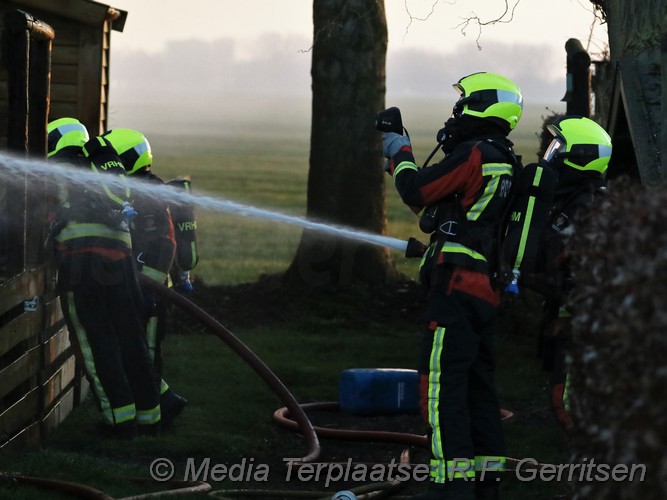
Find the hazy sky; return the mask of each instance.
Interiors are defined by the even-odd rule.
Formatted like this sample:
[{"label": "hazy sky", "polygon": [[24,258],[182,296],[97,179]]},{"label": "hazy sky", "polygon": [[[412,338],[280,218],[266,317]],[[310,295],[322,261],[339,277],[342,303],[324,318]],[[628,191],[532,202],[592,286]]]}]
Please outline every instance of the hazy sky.
[{"label": "hazy sky", "polygon": [[[206,40],[231,37],[250,45],[260,35],[267,33],[302,36],[312,40],[312,0],[194,0],[188,4],[174,0],[108,0],[111,5],[128,11],[129,15],[124,34],[115,37],[114,45],[121,48],[141,48],[153,52],[164,47],[166,41],[195,38]],[[411,48],[446,51],[461,43],[473,44],[478,33],[474,28],[468,29],[465,37],[457,27],[463,19],[477,14],[483,22],[499,17],[505,9],[505,2],[501,0],[385,0],[390,42],[390,49]],[[508,22],[484,27],[480,42],[482,46],[494,41],[545,44],[561,49],[568,38],[575,37],[586,43],[589,38],[594,20],[591,2],[585,0],[508,0],[510,8],[515,5],[513,18]],[[593,51],[606,40],[606,29],[595,23]],[[414,19],[411,24],[410,13]]]},{"label": "hazy sky", "polygon": [[[124,32],[112,32],[112,104],[117,108],[127,102],[150,101],[158,105],[167,100],[172,103],[229,93],[237,94],[310,96],[310,50],[313,33],[311,0],[194,0],[188,4],[173,0],[108,0],[109,5],[129,12]],[[397,96],[417,96],[447,100],[443,108],[451,107],[457,96],[450,86],[459,78],[476,71],[495,71],[514,79],[523,90],[525,101],[552,103],[555,110],[565,92],[565,42],[570,38],[578,38],[594,57],[606,47],[606,26],[596,22],[589,0],[512,0],[508,0],[515,11],[503,18],[504,22],[481,27],[472,25],[462,34],[460,23],[466,18],[477,15],[483,23],[501,16],[506,7],[503,0],[385,0],[389,37],[387,61],[387,99]]]}]

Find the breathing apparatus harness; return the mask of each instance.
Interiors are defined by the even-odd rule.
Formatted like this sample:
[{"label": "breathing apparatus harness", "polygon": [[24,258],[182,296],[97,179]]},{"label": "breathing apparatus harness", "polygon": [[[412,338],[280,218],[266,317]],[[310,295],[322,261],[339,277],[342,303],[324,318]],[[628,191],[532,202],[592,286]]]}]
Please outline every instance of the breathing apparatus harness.
[{"label": "breathing apparatus harness", "polygon": [[[431,244],[436,243],[435,250],[439,252],[446,243],[457,243],[484,257],[485,260],[470,259],[463,255],[450,255],[446,260],[455,265],[462,265],[472,270],[489,273],[493,283],[507,279],[498,280],[501,256],[500,248],[505,226],[504,222],[509,218],[514,194],[514,181],[502,188],[510,190],[504,194],[508,201],[498,222],[491,224],[468,220],[466,213],[461,203],[462,194],[456,193],[437,203],[425,208],[420,218],[419,226],[423,233],[431,234]],[[446,121],[443,128],[436,133],[437,145],[424,163],[424,169],[439,148],[447,155],[457,146],[469,142],[472,146],[481,142],[495,148],[511,166],[514,179],[521,168],[521,158],[514,153],[511,146],[491,138],[475,139],[482,122],[478,119],[457,113],[455,108],[453,116]]]}]

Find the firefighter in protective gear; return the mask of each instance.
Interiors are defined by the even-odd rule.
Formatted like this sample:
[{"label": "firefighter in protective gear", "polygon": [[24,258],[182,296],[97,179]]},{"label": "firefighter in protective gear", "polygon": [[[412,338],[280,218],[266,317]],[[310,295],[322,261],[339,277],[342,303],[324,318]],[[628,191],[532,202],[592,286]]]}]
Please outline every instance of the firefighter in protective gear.
[{"label": "firefighter in protective gear", "polygon": [[161,418],[157,376],[150,360],[139,307],[141,295],[132,256],[128,217],[132,215],[129,187],[123,183],[125,172],[113,147],[100,136],[89,139],[85,127],[75,119],[65,118],[48,123],[49,161],[66,164],[93,173],[94,182],[88,176],[80,182],[74,174],[59,193],[62,208],[58,214],[59,222],[54,233],[58,270],[58,284],[63,312],[74,344],[79,347],[79,354],[107,426],[113,434],[122,437],[133,437],[137,432],[154,433],[159,429]]},{"label": "firefighter in protective gear", "polygon": [[[169,285],[169,273],[174,260],[176,244],[173,224],[168,204],[154,196],[138,196],[134,203],[138,213],[133,222],[131,230],[133,251],[139,271],[148,278],[164,285]],[[117,128],[107,132],[102,136],[114,146],[128,175],[143,182],[164,186],[164,181],[150,170],[153,162],[152,148],[143,133],[131,129]],[[150,355],[160,376],[163,370],[163,361],[161,345],[165,335],[167,304],[148,287],[142,286],[145,303],[144,320]],[[160,397],[164,426],[169,425],[184,408],[188,401],[178,395],[162,378],[160,385]]]},{"label": "firefighter in protective gear", "polygon": [[612,151],[611,139],[605,130],[591,119],[578,116],[563,116],[547,127],[554,137],[545,152],[543,160],[553,167],[558,175],[558,182],[545,238],[545,284],[546,296],[540,336],[540,351],[543,357],[543,367],[551,373],[551,405],[558,423],[567,429],[572,428],[572,421],[567,409],[567,374],[565,358],[571,341],[570,336],[571,315],[566,306],[566,299],[573,285],[569,271],[564,236],[571,229],[577,214],[588,209],[605,188],[604,175],[607,169]]},{"label": "firefighter in protective gear", "polygon": [[389,160],[389,172],[402,199],[414,212],[421,215],[420,228],[430,235],[430,242],[422,257],[420,279],[428,294],[419,365],[422,412],[429,425],[431,434],[431,484],[428,491],[418,498],[497,498],[499,478],[505,462],[505,446],[500,409],[494,381],[493,329],[500,293],[491,282],[493,236],[497,231],[510,196],[515,168],[519,161],[513,153],[513,144],[507,137],[521,119],[522,97],[520,89],[511,80],[497,74],[483,72],[466,76],[453,85],[461,96],[454,106],[452,116],[437,136],[446,157],[437,163],[420,169],[416,164],[408,137],[391,132],[383,134],[384,154]]}]

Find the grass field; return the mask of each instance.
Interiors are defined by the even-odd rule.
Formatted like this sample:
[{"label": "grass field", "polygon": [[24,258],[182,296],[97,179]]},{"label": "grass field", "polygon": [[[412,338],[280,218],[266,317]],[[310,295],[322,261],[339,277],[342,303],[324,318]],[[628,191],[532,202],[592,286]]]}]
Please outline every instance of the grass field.
[{"label": "grass field", "polygon": [[[199,288],[193,299],[226,323],[228,311],[234,333],[270,366],[300,402],[336,401],[338,376],[345,368],[376,367],[413,368],[415,363],[417,311],[408,317],[397,315],[401,308],[392,308],[383,321],[382,304],[367,299],[376,297],[373,291],[343,290],[316,297],[298,298],[274,288],[259,296],[240,298],[232,286],[256,282],[263,275],[282,272],[289,265],[299,241],[301,229],[229,214],[198,210],[201,261],[194,274]],[[75,410],[55,432],[44,450],[0,460],[1,470],[88,484],[118,499],[160,489],[163,485],[154,481],[139,483],[128,481],[128,477],[148,478],[149,466],[156,458],[167,457],[180,467],[188,457],[210,457],[213,463],[233,464],[245,457],[272,464],[272,474],[281,474],[281,457],[303,457],[306,444],[297,434],[277,427],[270,416],[282,403],[239,358],[191,319],[176,314],[164,346],[166,361],[165,379],[190,402],[173,429],[158,437],[141,437],[129,443],[97,438],[94,429],[100,417],[90,401]],[[305,127],[273,126],[270,132],[250,127],[239,130],[213,130],[197,135],[148,134],[155,154],[155,172],[166,179],[190,174],[195,191],[297,216],[305,215],[309,139]],[[535,303],[527,300],[504,312],[499,343],[498,381],[503,406],[517,413],[514,421],[506,424],[509,455],[517,457],[534,457],[543,462],[562,463],[565,459],[565,439],[546,409],[546,379],[535,356]],[[403,239],[417,234],[416,219],[401,203],[387,178],[388,234]],[[550,498],[564,488],[560,484],[510,481],[503,486],[504,498]],[[334,444],[323,442],[323,460],[364,460],[376,444]],[[19,487],[0,480],[0,499],[71,498],[42,490]],[[432,128],[410,130],[418,161],[423,161],[434,145],[432,137],[443,119],[439,118]],[[520,152],[527,156],[536,146],[537,123],[514,139]],[[214,489],[269,487],[259,482],[215,483]],[[416,264],[394,254],[397,265],[408,277],[416,275]],[[322,490],[322,484],[283,484],[277,480],[270,487]],[[385,447],[386,456],[396,457],[404,446]],[[328,498],[334,490],[330,488],[321,495]]]}]

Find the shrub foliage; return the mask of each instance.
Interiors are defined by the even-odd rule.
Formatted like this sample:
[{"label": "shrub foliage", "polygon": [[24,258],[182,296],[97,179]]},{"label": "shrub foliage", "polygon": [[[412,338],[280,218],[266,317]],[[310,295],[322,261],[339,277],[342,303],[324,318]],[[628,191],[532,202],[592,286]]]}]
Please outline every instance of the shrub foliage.
[{"label": "shrub foliage", "polygon": [[667,236],[665,228],[667,217],[667,191],[648,189],[620,180],[610,184],[608,192],[589,213],[580,218],[568,243],[576,288],[570,299],[573,316],[573,347],[571,353],[570,377],[571,411],[575,424],[572,435],[573,461],[601,464],[645,464],[646,472],[644,481],[631,481],[575,481],[576,498],[667,498],[667,467],[664,450],[667,434]]}]

